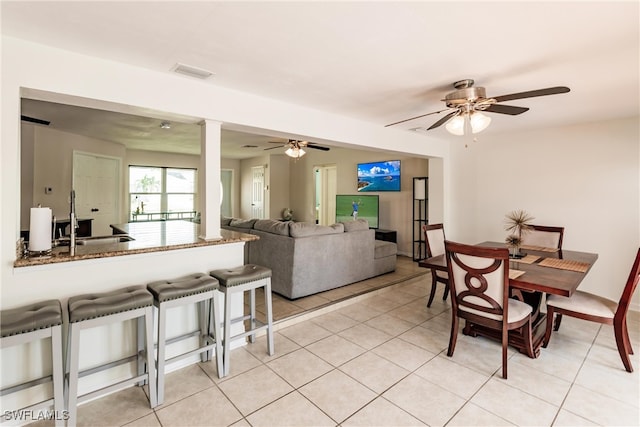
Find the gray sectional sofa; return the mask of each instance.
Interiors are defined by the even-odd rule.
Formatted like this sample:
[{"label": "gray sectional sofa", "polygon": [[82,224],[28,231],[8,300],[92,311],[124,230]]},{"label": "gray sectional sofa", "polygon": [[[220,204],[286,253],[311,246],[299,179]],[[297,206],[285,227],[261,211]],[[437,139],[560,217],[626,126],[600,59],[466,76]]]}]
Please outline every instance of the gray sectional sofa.
[{"label": "gray sectional sofa", "polygon": [[272,269],[272,291],[291,299],[303,297],[363,280],[395,270],[397,247],[395,243],[379,241],[375,240],[375,231],[369,228],[367,221],[362,219],[326,226],[321,226],[308,223],[288,221],[222,218],[221,228],[257,235],[261,238],[247,244],[245,255],[245,262],[262,265]]}]

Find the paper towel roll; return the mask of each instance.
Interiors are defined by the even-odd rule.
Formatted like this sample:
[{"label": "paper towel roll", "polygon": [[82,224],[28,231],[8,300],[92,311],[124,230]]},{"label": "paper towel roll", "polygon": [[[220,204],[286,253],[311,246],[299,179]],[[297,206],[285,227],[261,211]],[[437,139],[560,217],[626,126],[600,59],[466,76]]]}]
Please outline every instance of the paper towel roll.
[{"label": "paper towel roll", "polygon": [[29,251],[36,252],[41,252],[51,250],[52,232],[52,210],[49,208],[36,207],[38,208],[31,208],[30,213],[29,249]]}]

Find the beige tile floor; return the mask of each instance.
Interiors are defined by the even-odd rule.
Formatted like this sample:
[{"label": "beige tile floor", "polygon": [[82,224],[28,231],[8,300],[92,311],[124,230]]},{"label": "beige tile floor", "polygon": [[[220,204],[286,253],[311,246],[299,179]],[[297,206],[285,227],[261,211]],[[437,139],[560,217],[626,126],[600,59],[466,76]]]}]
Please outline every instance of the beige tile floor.
[{"label": "beige tile floor", "polygon": [[200,363],[168,374],[164,404],[154,410],[149,409],[144,388],[131,388],[83,405],[79,409],[79,425],[100,426],[444,426],[640,425],[640,315],[632,312],[628,321],[632,342],[637,350],[632,360],[637,371],[631,374],[625,372],[617,353],[612,328],[565,317],[560,331],[555,333],[548,348],[542,350],[539,358],[531,359],[512,350],[509,354],[509,379],[501,379],[501,351],[498,343],[482,338],[472,338],[460,334],[454,356],[447,358],[450,318],[449,303],[441,301],[442,289],[431,308],[426,308],[426,297],[430,284],[430,275],[412,278],[341,303],[316,311],[317,315],[298,315],[295,321],[280,321],[275,328],[275,356],[267,356],[265,337],[231,352],[231,375],[218,380],[214,362]]}]

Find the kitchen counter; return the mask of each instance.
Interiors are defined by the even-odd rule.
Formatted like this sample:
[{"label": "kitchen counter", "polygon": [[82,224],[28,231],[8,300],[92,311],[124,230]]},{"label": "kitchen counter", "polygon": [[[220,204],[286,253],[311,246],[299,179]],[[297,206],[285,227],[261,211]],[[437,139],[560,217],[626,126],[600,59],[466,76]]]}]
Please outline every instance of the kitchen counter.
[{"label": "kitchen counter", "polygon": [[81,260],[121,256],[144,253],[166,251],[203,246],[220,245],[257,240],[258,236],[226,230],[220,230],[222,239],[210,240],[199,239],[199,224],[188,221],[173,220],[171,221],[160,221],[117,224],[111,225],[115,234],[126,234],[135,239],[126,242],[84,245],[77,245],[74,257],[69,256],[69,246],[59,246],[52,249],[51,256],[31,257],[19,259],[14,262],[14,267],[23,267],[77,261]]}]

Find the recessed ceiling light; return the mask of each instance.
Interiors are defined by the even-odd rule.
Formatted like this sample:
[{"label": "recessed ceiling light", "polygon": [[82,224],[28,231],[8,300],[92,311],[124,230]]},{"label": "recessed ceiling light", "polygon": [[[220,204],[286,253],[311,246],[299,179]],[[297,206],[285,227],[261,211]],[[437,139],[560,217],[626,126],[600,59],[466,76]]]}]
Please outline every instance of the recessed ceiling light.
[{"label": "recessed ceiling light", "polygon": [[160,128],[165,129],[170,129],[171,127],[171,126],[170,122],[164,121],[160,123]]},{"label": "recessed ceiling light", "polygon": [[207,70],[192,66],[179,63],[177,63],[171,71],[182,74],[201,79],[206,79],[213,75],[214,73]]}]

